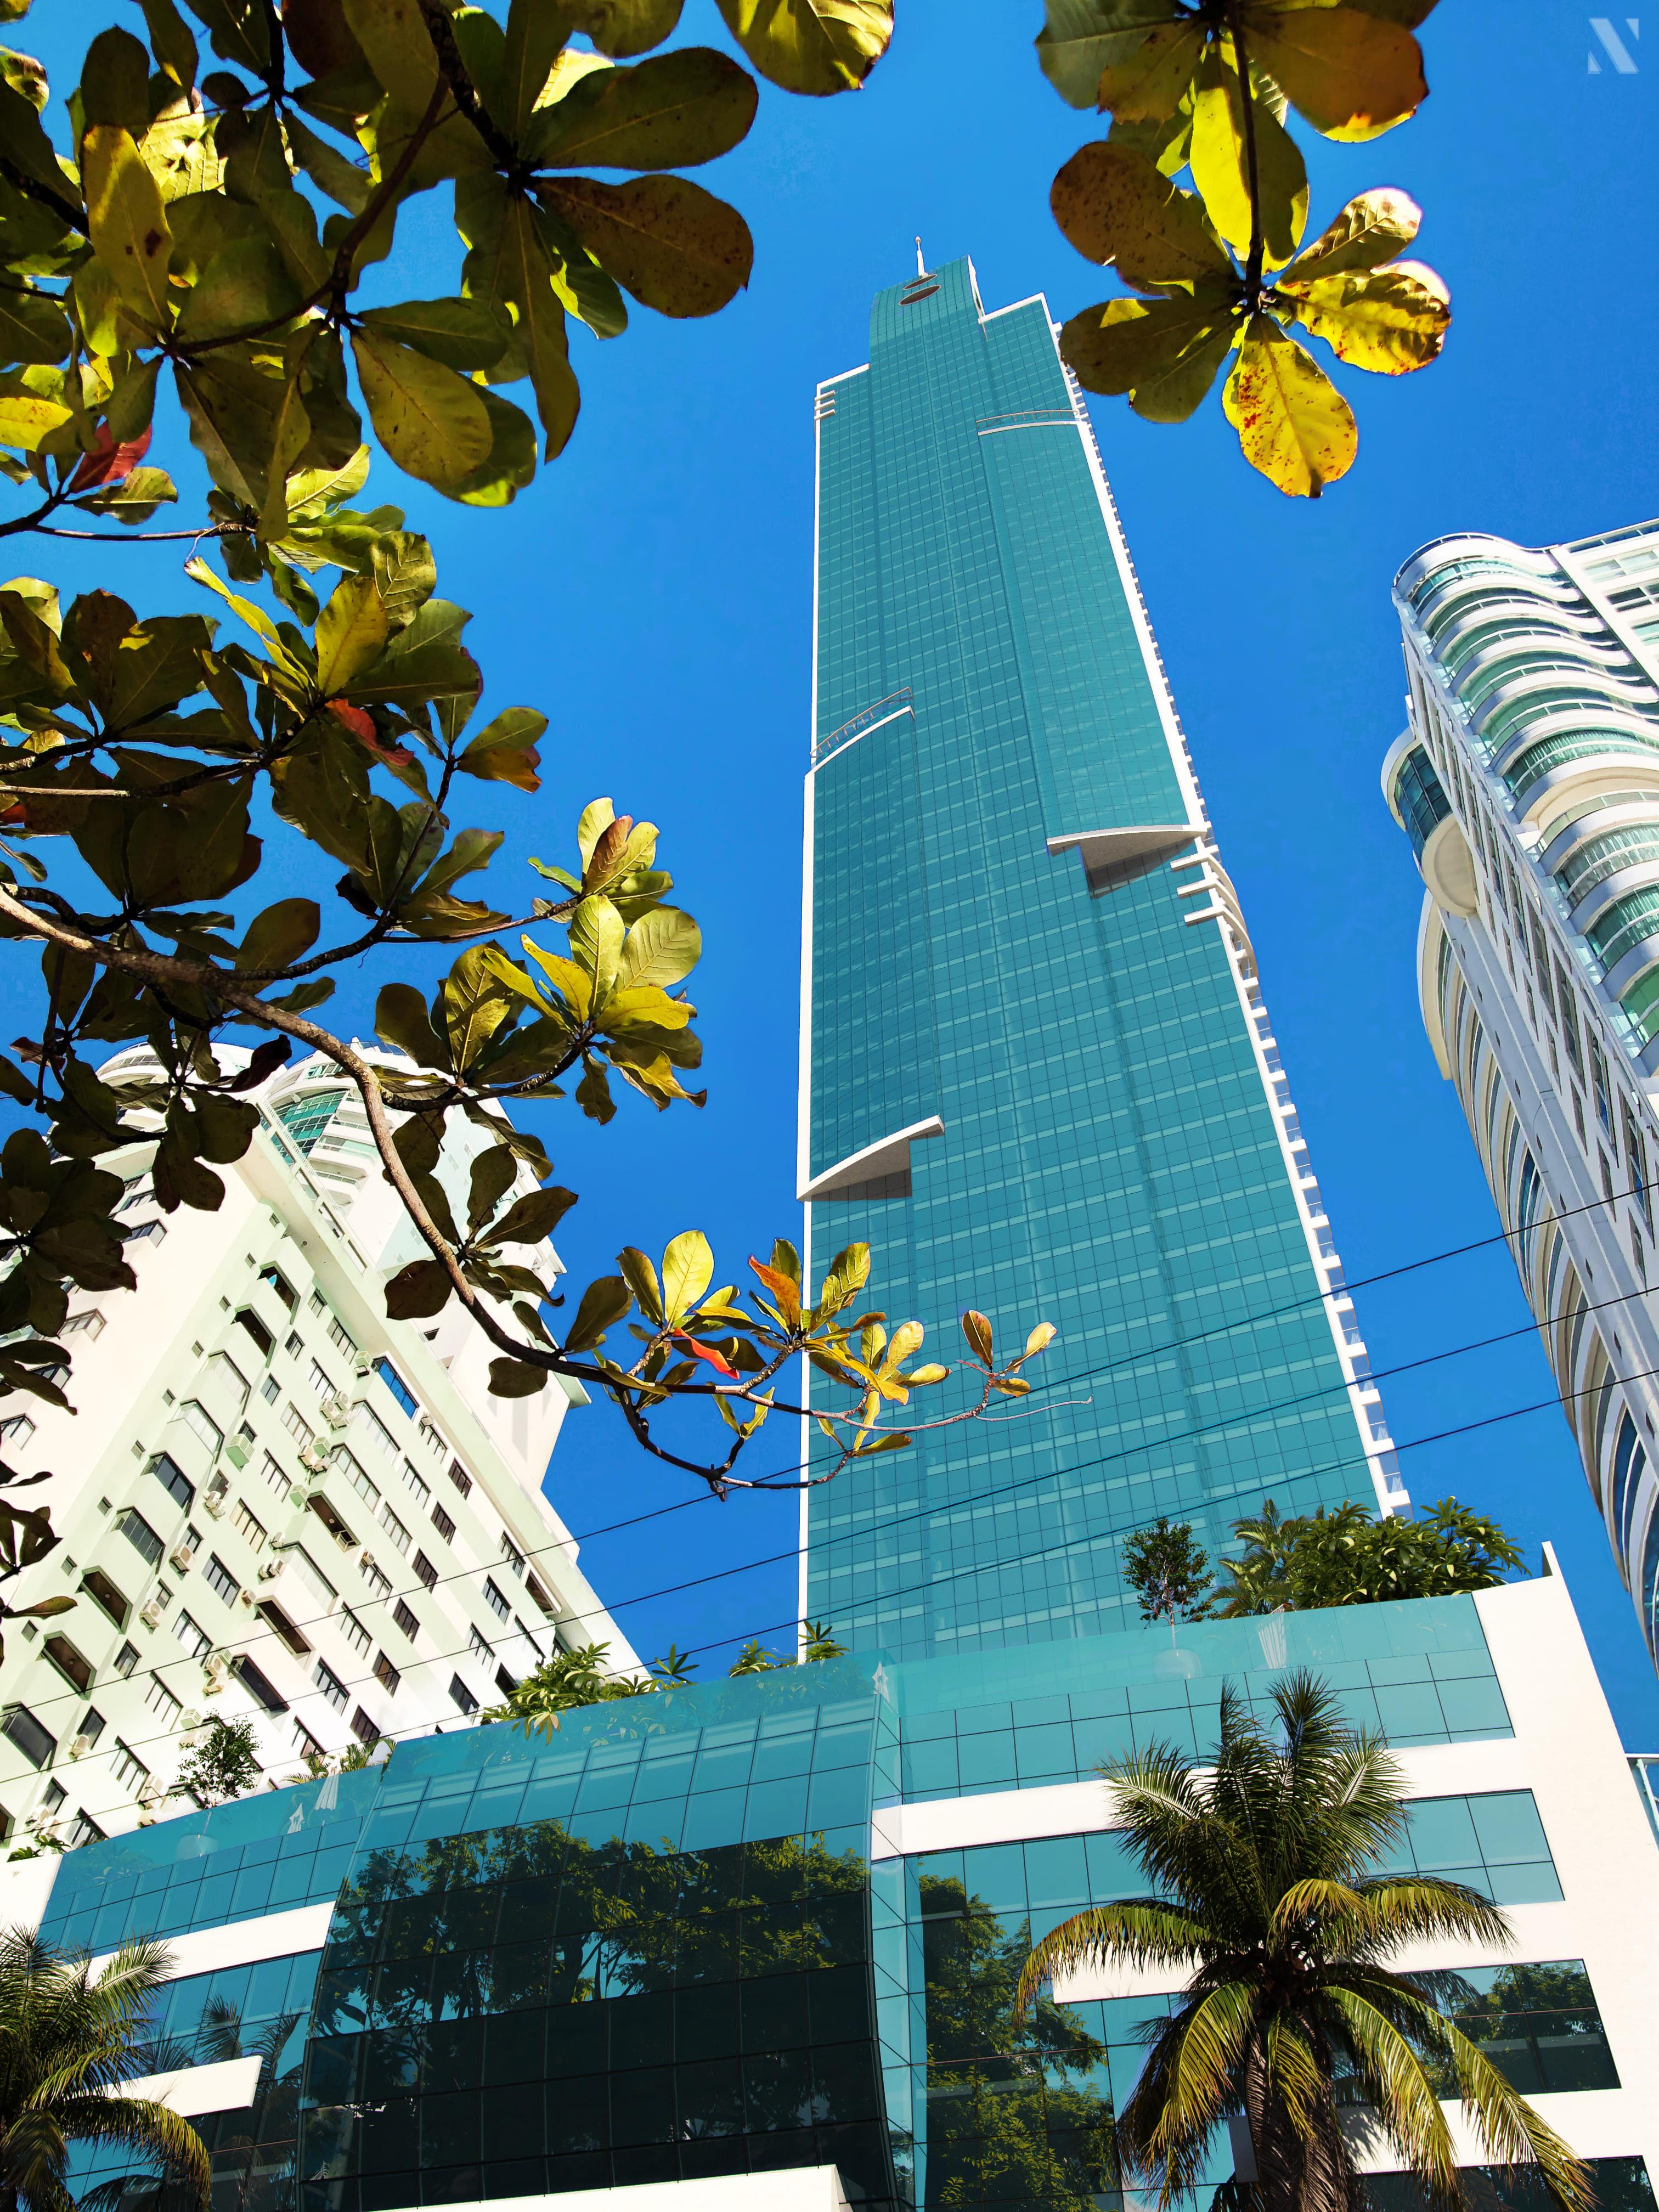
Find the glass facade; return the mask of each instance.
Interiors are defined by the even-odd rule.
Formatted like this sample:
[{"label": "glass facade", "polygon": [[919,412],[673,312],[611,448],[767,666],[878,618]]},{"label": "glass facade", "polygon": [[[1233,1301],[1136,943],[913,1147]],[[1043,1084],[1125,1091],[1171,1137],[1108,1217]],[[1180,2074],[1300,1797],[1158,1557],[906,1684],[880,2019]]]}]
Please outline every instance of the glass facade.
[{"label": "glass facade", "polygon": [[1376,1493],[1231,958],[1216,921],[1200,921],[1168,862],[1208,833],[1127,556],[1041,299],[986,316],[963,260],[876,299],[868,365],[820,389],[815,760],[809,800],[810,1064],[803,1138],[806,1184],[934,1116],[944,1131],[810,1206],[813,1269],[854,1240],[872,1246],[878,1304],[946,1328],[969,1302],[986,1310],[1005,1345],[1044,1317],[1060,1331],[1015,1418],[925,1436],[811,1494],[806,1611],[860,1649],[881,1645],[903,1656],[1091,1635],[1125,1619],[1117,1539],[1163,1511],[1192,1521],[1212,1551],[1269,1494],[1287,1512]]}]

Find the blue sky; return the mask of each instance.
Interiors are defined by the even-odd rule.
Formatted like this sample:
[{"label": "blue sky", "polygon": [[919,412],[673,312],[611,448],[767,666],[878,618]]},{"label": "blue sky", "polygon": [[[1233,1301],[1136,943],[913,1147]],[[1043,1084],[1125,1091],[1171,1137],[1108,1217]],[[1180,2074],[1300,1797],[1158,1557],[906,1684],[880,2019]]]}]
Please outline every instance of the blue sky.
[{"label": "blue sky", "polygon": [[[768,90],[749,141],[701,179],[745,210],[758,250],[750,290],[711,322],[670,325],[641,310],[622,339],[574,338],[584,414],[568,453],[504,514],[461,511],[378,468],[372,487],[434,537],[442,591],[471,607],[491,706],[534,702],[550,715],[542,795],[511,805],[509,854],[562,857],[581,803],[599,793],[663,829],[662,858],[705,931],[705,963],[695,979],[710,1103],[659,1118],[637,1101],[603,1132],[556,1108],[541,1122],[560,1179],[583,1193],[559,1240],[576,1279],[608,1269],[617,1248],[704,1226],[726,1278],[799,1220],[793,1197],[801,781],[809,739],[813,386],[865,357],[870,296],[912,269],[918,230],[931,263],[970,253],[988,307],[1042,291],[1062,318],[1113,289],[1060,239],[1046,207],[1050,176],[1093,130],[1049,92],[1029,48],[1042,9],[1012,0],[901,0],[895,46],[860,95],[807,103]],[[1455,1099],[1431,1060],[1416,1006],[1412,957],[1421,885],[1377,790],[1380,758],[1404,720],[1390,576],[1423,540],[1468,526],[1542,544],[1641,519],[1659,509],[1650,395],[1659,317],[1650,272],[1657,50],[1632,76],[1589,72],[1589,18],[1565,5],[1447,0],[1423,32],[1432,94],[1417,121],[1368,148],[1313,147],[1313,227],[1368,185],[1404,185],[1426,210],[1419,249],[1450,284],[1455,319],[1443,361],[1399,382],[1343,374],[1362,426],[1356,469],[1318,505],[1287,501],[1246,468],[1214,400],[1184,428],[1143,425],[1119,401],[1095,403],[1097,429],[1228,866],[1239,889],[1310,1151],[1351,1280],[1491,1234],[1495,1218]],[[1559,1410],[1547,1410],[1405,1456],[1419,1499],[1449,1492],[1498,1515],[1528,1549],[1555,1542],[1627,1742],[1659,1749],[1659,1696]],[[603,1595],[618,1601],[783,1550],[793,1539],[793,1498],[702,1506],[589,1542],[582,1560]],[[1360,1316],[1379,1371],[1526,1324],[1528,1313],[1501,1246],[1360,1293]],[[1395,1436],[1407,1440],[1550,1398],[1552,1382],[1536,1341],[1527,1336],[1383,1383]],[[684,1496],[684,1479],[642,1462],[612,1413],[598,1408],[570,1420],[550,1474],[554,1500],[579,1534]],[[778,1562],[621,1612],[638,1647],[702,1646],[788,1620],[794,1572]],[[169,548],[58,558],[32,546],[8,564],[113,586],[153,611],[198,601]],[[397,297],[453,289],[457,257],[445,222],[405,222]],[[91,10],[40,0],[14,40],[65,70]],[[713,0],[688,0],[684,36],[723,43]],[[337,1000],[340,1021],[367,1021],[368,981]],[[793,1460],[793,1436],[755,1453],[761,1471]]]}]

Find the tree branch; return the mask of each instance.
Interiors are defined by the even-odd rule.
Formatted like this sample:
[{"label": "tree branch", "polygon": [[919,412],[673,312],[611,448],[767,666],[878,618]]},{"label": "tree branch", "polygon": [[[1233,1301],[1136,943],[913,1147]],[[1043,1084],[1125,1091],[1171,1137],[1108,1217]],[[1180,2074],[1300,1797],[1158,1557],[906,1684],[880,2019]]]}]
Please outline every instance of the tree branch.
[{"label": "tree branch", "polygon": [[489,115],[467,70],[454,37],[449,16],[438,0],[416,0],[434,53],[441,82],[447,82],[459,111],[466,117],[501,167],[512,178],[523,172],[525,165],[519,148],[500,130]]}]

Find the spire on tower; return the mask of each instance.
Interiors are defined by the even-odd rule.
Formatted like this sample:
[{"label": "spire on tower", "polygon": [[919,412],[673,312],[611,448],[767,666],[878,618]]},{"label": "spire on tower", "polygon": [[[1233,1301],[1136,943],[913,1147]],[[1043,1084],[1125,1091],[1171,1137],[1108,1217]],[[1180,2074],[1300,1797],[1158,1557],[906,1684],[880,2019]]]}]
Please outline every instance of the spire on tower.
[{"label": "spire on tower", "polygon": [[927,275],[924,261],[921,237],[917,236],[915,240],[916,250],[917,274],[919,278]]}]

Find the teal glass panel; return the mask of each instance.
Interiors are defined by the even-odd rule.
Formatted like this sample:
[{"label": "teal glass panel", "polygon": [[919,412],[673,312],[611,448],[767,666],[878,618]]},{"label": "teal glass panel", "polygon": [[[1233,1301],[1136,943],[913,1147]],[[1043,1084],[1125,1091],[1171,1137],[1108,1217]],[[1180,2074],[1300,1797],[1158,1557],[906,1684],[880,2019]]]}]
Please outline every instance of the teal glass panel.
[{"label": "teal glass panel", "polygon": [[[810,1261],[817,1273],[847,1243],[871,1245],[877,1305],[946,1328],[971,1297],[1012,1349],[1039,1317],[1060,1331],[1014,1418],[936,1432],[809,1494],[806,1609],[855,1648],[939,1654],[1089,1636],[1127,1620],[1117,1539],[1163,1511],[1193,1521],[1212,1554],[1269,1494],[1285,1512],[1375,1493],[1239,991],[1216,923],[1197,925],[1170,863],[1198,825],[1180,734],[1087,425],[1073,402],[1042,300],[984,314],[968,262],[876,300],[868,367],[836,380],[820,399],[815,755],[810,816],[808,1176],[818,1179],[887,1138],[937,1118],[944,1131],[811,1205]],[[960,1405],[965,1386],[953,1379],[936,1399]]]}]

